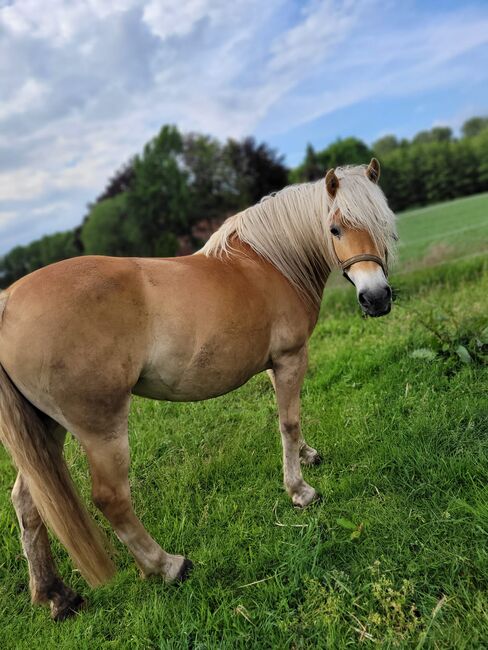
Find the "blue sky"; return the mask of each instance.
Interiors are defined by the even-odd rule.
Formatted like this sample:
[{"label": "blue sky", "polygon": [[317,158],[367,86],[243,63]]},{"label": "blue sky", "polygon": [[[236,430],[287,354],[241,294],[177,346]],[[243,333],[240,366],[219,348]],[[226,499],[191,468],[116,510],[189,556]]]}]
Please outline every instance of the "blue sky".
[{"label": "blue sky", "polygon": [[103,190],[108,177],[166,123],[176,123],[182,130],[209,133],[222,138],[253,134],[284,153],[290,166],[300,162],[307,142],[321,149],[338,137],[355,135],[370,143],[387,132],[408,138],[419,130],[447,124],[456,131],[467,117],[488,112],[488,2],[357,0],[143,0],[50,0],[48,5],[37,0],[0,0],[0,253],[47,233],[69,228],[81,222],[87,203]]}]

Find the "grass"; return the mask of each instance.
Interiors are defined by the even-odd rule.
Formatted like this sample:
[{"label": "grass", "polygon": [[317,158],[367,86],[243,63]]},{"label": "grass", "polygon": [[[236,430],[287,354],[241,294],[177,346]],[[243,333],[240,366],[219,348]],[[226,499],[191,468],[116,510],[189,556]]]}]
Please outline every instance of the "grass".
[{"label": "grass", "polygon": [[488,194],[485,193],[407,212],[399,215],[398,229],[400,237],[399,258],[402,269],[407,270],[437,263],[447,258],[451,260],[488,251]]},{"label": "grass", "polygon": [[[360,319],[352,289],[327,291],[321,319],[312,338],[310,370],[303,391],[303,428],[309,442],[323,452],[323,465],[305,470],[305,477],[323,496],[321,502],[302,511],[294,510],[281,486],[281,455],[274,398],[266,376],[258,376],[241,389],[223,398],[198,404],[171,404],[134,399],[130,420],[132,457],[131,480],[136,509],[148,529],[170,552],[186,553],[196,564],[191,578],[179,587],[168,587],[157,580],[141,581],[126,550],[117,543],[119,574],[112,584],[90,592],[57,543],[53,544],[63,577],[89,597],[89,608],[75,619],[59,625],[52,624],[45,609],[31,607],[27,587],[27,566],[21,555],[16,520],[8,498],[15,474],[4,453],[0,454],[0,638],[2,648],[165,648],[343,648],[360,644],[390,648],[481,648],[488,638],[488,382],[482,343],[488,304],[488,264],[482,255],[397,275],[401,295],[388,319]],[[449,229],[469,210],[459,201],[402,217],[399,228],[405,240],[401,260],[423,260],[430,244],[419,240],[435,231],[442,241],[442,209],[448,215]],[[85,459],[72,440],[66,450],[75,477],[87,501],[89,489]],[[465,200],[477,225],[488,196]],[[459,234],[451,240],[462,258],[470,249]],[[472,363],[464,362],[456,351],[460,344],[472,351]],[[439,335],[450,331],[443,343]]]}]

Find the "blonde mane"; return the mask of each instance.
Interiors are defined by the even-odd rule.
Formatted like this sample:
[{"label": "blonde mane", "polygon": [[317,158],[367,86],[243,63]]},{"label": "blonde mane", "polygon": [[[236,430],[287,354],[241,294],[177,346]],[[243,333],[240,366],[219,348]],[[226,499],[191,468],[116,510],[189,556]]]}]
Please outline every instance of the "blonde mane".
[{"label": "blonde mane", "polygon": [[329,197],[323,180],[289,186],[278,192],[264,198],[257,204],[227,219],[198,253],[219,257],[233,253],[232,239],[236,237],[277,268],[299,291],[316,305],[320,305],[324,285],[331,269],[339,265],[334,249],[329,228],[332,217],[339,209],[344,224],[358,230],[367,230],[378,250],[384,251],[390,263],[393,256],[396,236],[394,213],[389,209],[385,196],[379,186],[368,179],[365,173],[366,166],[336,167],[335,172],[339,180],[339,187],[333,201]]}]

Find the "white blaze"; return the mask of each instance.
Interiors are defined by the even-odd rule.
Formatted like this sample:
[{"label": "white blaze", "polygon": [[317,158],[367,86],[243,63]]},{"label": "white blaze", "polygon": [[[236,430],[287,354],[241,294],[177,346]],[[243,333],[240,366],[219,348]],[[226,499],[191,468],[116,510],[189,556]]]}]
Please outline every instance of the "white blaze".
[{"label": "white blaze", "polygon": [[374,270],[366,270],[362,269],[356,265],[352,265],[347,272],[356,287],[357,293],[369,291],[374,291],[385,287],[388,283],[382,268],[378,265]]}]

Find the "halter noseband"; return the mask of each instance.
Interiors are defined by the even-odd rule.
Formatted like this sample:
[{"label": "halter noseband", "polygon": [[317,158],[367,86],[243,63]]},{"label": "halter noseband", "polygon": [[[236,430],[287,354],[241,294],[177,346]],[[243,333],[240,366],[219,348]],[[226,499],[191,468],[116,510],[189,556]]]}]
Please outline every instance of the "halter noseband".
[{"label": "halter noseband", "polygon": [[377,263],[382,269],[386,277],[388,277],[388,273],[387,262],[382,260],[379,256],[373,254],[366,253],[353,256],[344,261],[340,261],[340,265],[343,272],[343,276],[350,282],[354,285],[353,282],[346,271],[354,264],[358,262],[367,261],[371,261]]}]

